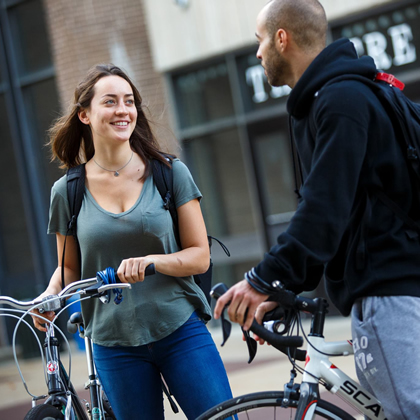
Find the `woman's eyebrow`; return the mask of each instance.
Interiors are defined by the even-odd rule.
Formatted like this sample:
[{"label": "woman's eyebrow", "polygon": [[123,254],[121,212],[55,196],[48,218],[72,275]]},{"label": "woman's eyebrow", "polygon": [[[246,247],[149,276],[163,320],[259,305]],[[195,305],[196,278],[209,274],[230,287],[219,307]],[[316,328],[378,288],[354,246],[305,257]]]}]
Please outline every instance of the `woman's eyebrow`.
[{"label": "woman's eyebrow", "polygon": [[[105,97],[111,97],[115,98],[119,95],[114,94],[106,93],[108,94],[104,94],[102,97],[102,98]],[[124,97],[133,96],[135,95],[132,93],[128,93],[124,95]]]}]

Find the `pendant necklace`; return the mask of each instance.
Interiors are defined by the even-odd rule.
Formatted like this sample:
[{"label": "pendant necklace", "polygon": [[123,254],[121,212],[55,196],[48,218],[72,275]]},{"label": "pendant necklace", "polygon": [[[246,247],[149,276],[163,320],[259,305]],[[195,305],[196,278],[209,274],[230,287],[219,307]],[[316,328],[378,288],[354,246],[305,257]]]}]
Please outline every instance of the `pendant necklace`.
[{"label": "pendant necklace", "polygon": [[124,168],[131,162],[134,153],[132,150],[132,154],[130,158],[126,164],[125,164],[120,168],[116,170],[110,170],[101,166],[93,157],[93,160],[97,166],[106,171],[110,172],[114,172],[114,176],[117,177],[119,176],[119,171],[120,171]]}]

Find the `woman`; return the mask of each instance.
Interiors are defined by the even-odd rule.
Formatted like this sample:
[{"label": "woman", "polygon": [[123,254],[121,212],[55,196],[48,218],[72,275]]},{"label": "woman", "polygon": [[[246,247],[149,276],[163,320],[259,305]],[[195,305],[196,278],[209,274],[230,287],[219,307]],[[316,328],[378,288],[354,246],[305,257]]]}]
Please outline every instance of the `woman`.
[{"label": "woman", "polygon": [[[132,289],[124,293],[122,305],[104,305],[95,298],[81,303],[86,333],[94,342],[94,358],[99,376],[118,419],[164,419],[161,374],[187,417],[192,419],[219,402],[232,396],[223,364],[204,322],[210,318],[210,310],[204,295],[194,281],[191,275],[206,272],[209,262],[209,250],[205,226],[199,203],[201,195],[185,165],[176,159],[172,162],[175,200],[177,208],[182,249],[177,248],[170,213],[163,208],[161,197],[154,184],[151,172],[151,158],[164,161],[143,110],[139,92],[125,73],[114,65],[98,65],[90,70],[84,80],[77,86],[72,109],[51,128],[51,144],[53,155],[61,161],[65,169],[86,161],[86,190],[77,225],[77,234],[81,251],[81,263],[79,259],[77,244],[72,236],[67,236],[64,263],[65,283],[94,276],[96,272],[109,266],[118,267],[117,274],[121,281],[133,284]],[[55,294],[61,290],[61,259],[70,214],[64,176],[55,183],[52,190],[48,233],[56,234],[59,264],[44,295]],[[143,270],[153,262],[158,273],[145,279]],[[45,330],[39,319],[33,321],[38,329]]]}]

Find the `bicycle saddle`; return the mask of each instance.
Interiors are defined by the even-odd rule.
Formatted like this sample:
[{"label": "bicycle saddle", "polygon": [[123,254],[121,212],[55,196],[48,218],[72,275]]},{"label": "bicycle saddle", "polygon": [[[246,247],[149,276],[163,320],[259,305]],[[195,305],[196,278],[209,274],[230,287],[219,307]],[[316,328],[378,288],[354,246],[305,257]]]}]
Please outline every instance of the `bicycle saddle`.
[{"label": "bicycle saddle", "polygon": [[84,328],[82,315],[81,312],[76,312],[72,314],[67,322],[67,329],[71,334],[75,334],[79,329],[80,327]]}]

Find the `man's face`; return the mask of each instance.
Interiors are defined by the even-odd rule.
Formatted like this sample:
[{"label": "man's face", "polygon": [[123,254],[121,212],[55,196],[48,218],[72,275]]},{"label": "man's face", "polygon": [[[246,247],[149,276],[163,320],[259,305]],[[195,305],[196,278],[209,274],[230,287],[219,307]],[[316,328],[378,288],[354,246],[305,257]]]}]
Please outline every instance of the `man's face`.
[{"label": "man's face", "polygon": [[290,66],[279,50],[276,46],[276,38],[271,36],[268,34],[265,23],[265,14],[263,10],[257,18],[257,26],[256,35],[259,46],[256,56],[261,61],[261,65],[264,67],[268,82],[272,86],[282,86],[286,84],[286,78],[290,71]]}]

